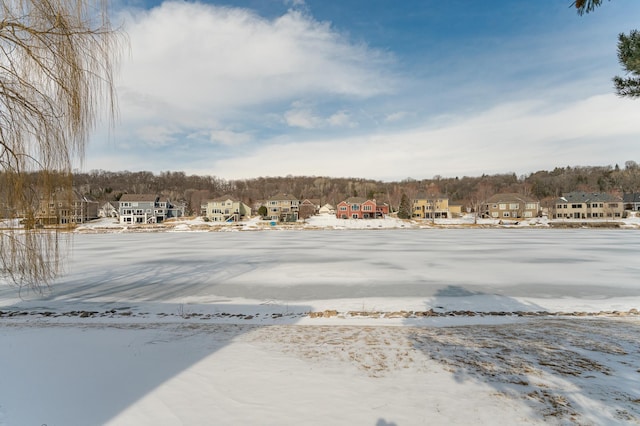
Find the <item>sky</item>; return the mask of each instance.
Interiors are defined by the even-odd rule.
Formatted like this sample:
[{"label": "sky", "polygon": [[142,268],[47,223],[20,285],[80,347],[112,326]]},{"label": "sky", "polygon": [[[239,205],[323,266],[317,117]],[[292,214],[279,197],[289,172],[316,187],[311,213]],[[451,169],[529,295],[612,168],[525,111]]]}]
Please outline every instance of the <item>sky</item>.
[{"label": "sky", "polygon": [[127,34],[128,48],[122,52],[116,83],[119,111],[113,129],[101,124],[91,139],[80,171],[183,171],[188,174],[210,175],[229,180],[292,175],[366,178],[387,181],[508,173],[522,175],[563,166],[622,165],[629,160],[640,161],[640,101],[616,97],[611,80],[616,75],[624,75],[616,56],[617,34],[640,27],[640,1],[615,0],[586,15],[579,17],[569,0],[509,1],[355,0],[256,0],[183,2],[167,1],[119,0],[113,3],[113,22]]}]

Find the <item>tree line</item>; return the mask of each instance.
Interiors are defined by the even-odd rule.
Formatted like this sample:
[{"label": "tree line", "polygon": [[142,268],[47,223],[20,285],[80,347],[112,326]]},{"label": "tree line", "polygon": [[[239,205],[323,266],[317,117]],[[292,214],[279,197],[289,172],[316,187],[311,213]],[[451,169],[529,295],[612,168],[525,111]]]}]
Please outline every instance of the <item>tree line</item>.
[{"label": "tree line", "polygon": [[334,205],[347,198],[356,196],[388,203],[394,208],[399,207],[403,194],[412,199],[420,193],[446,196],[451,203],[470,206],[497,193],[518,193],[539,199],[543,205],[550,205],[554,199],[569,191],[604,192],[620,195],[624,193],[640,192],[640,165],[634,161],[628,161],[622,166],[575,166],[557,167],[552,170],[543,170],[519,176],[514,173],[475,176],[449,177],[435,176],[429,179],[407,179],[391,182],[360,178],[303,176],[265,177],[235,180],[227,180],[214,176],[191,175],[178,171],[167,171],[156,174],[148,171],[137,172],[93,170],[87,173],[73,173],[73,187],[79,192],[97,201],[117,201],[124,193],[149,193],[158,194],[171,200],[186,203],[188,214],[199,214],[201,204],[212,198],[228,196],[238,199],[252,206],[279,193],[291,194],[301,200],[309,199],[321,204],[329,203]]}]

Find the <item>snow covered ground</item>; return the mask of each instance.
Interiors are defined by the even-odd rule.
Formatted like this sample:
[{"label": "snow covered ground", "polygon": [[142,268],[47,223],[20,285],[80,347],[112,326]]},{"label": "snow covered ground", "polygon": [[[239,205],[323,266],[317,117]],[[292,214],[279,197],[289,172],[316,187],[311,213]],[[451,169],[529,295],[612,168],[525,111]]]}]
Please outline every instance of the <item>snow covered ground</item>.
[{"label": "snow covered ground", "polygon": [[640,424],[640,264],[637,260],[640,242],[637,229],[552,229],[532,225],[524,229],[388,229],[402,226],[385,226],[372,232],[351,229],[266,232],[178,232],[200,230],[197,223],[173,227],[173,232],[128,232],[117,226],[110,232],[93,233],[105,227],[88,227],[72,237],[66,272],[42,295],[0,286],[0,425],[67,425],[340,424],[361,425],[478,424]]}]

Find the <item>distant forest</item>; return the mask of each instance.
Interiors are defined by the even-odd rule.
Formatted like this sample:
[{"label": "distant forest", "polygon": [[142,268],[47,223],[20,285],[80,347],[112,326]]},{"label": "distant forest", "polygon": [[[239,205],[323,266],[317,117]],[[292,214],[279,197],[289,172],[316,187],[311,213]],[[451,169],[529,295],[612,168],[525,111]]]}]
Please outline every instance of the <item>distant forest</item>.
[{"label": "distant forest", "polygon": [[640,192],[640,166],[634,161],[627,161],[623,166],[595,166],[557,167],[550,171],[539,171],[526,175],[506,174],[484,175],[477,177],[436,177],[419,180],[409,178],[396,182],[385,182],[367,179],[306,176],[265,177],[237,180],[227,180],[212,176],[187,175],[183,172],[162,172],[158,174],[145,171],[141,172],[92,170],[88,173],[74,173],[73,178],[74,188],[82,194],[99,201],[117,201],[125,193],[154,193],[167,197],[172,201],[186,202],[188,214],[197,214],[200,210],[200,205],[208,199],[224,196],[238,198],[251,206],[279,193],[290,194],[302,200],[306,199],[315,200],[320,204],[330,203],[334,205],[351,196],[371,198],[397,208],[403,194],[411,199],[420,192],[432,195],[443,195],[449,198],[449,204],[474,205],[497,193],[509,192],[532,196],[540,200],[543,207],[548,207],[556,197],[571,191],[606,192],[622,196],[623,193]]}]

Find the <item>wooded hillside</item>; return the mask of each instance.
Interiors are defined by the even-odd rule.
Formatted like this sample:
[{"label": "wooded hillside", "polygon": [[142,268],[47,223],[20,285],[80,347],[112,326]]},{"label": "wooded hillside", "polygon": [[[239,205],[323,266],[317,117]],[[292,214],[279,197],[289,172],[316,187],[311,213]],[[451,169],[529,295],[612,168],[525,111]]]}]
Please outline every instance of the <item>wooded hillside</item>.
[{"label": "wooded hillside", "polygon": [[527,175],[506,174],[486,175],[475,177],[464,176],[447,178],[436,176],[431,179],[418,180],[409,178],[398,182],[386,182],[358,178],[303,176],[265,177],[240,180],[227,180],[212,176],[187,175],[183,172],[163,172],[156,174],[149,172],[115,172],[96,170],[86,173],[77,173],[73,175],[74,187],[81,193],[99,201],[117,200],[125,193],[156,193],[168,197],[173,201],[183,201],[187,203],[187,212],[193,214],[199,212],[199,206],[205,200],[225,195],[239,198],[250,206],[278,193],[292,194],[302,200],[306,198],[317,200],[319,204],[330,203],[334,205],[350,196],[373,198],[397,208],[403,193],[411,198],[421,191],[448,196],[451,204],[471,205],[479,200],[483,200],[496,193],[513,192],[532,196],[540,200],[543,206],[547,206],[554,198],[570,191],[586,191],[607,192],[621,195],[630,192],[640,192],[640,166],[634,161],[627,161],[624,166],[596,166],[558,167],[550,171],[543,170]]}]

